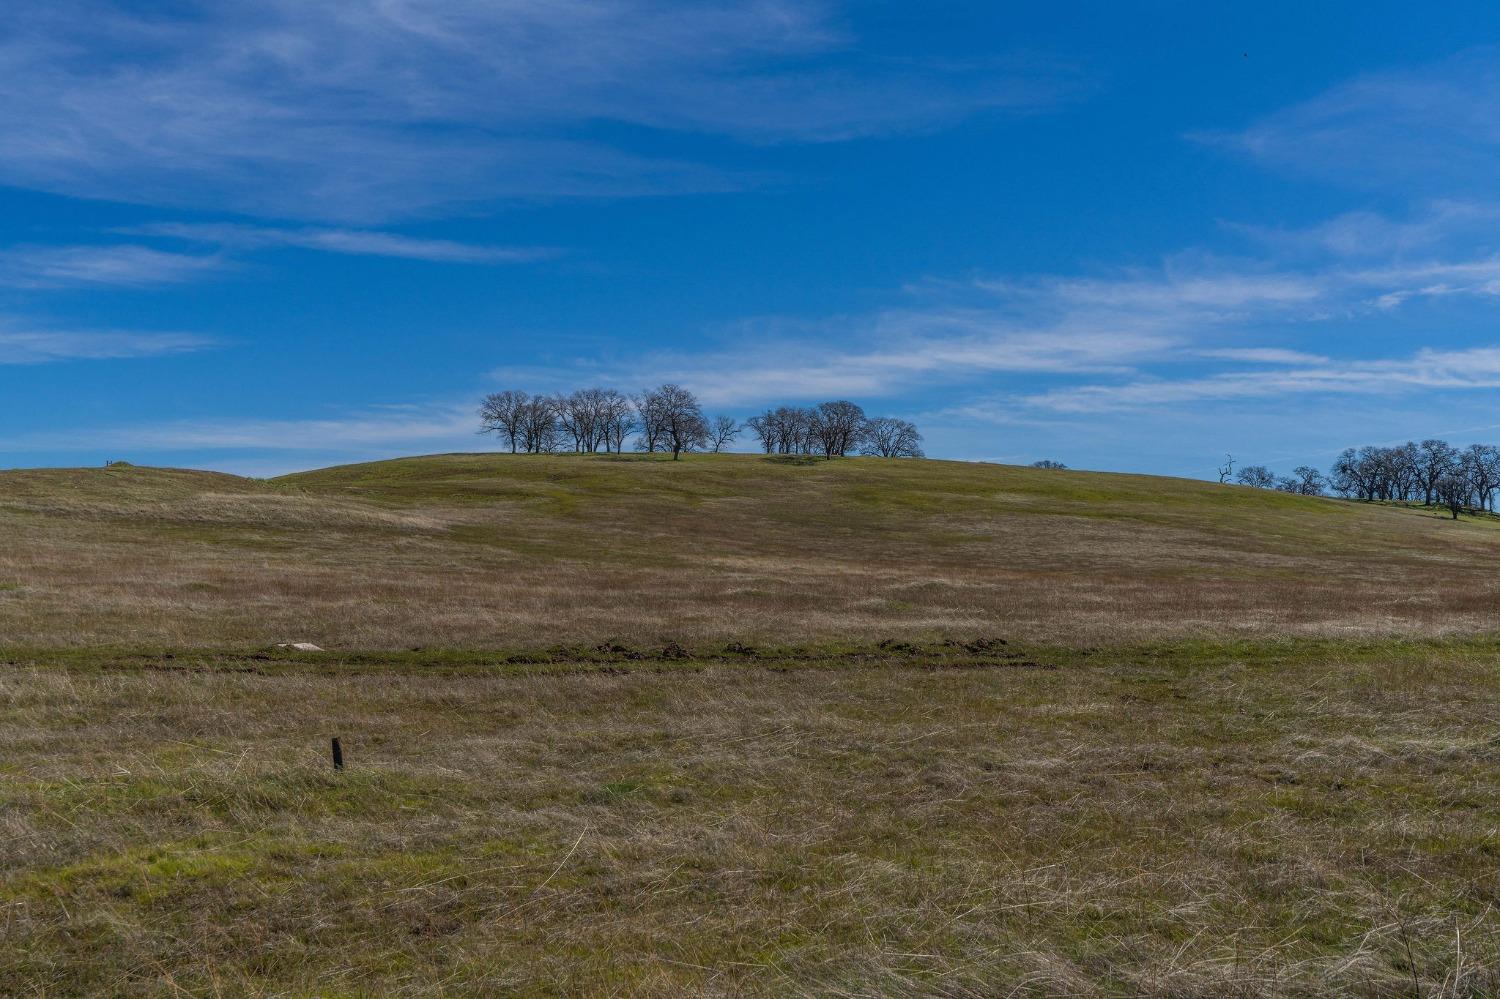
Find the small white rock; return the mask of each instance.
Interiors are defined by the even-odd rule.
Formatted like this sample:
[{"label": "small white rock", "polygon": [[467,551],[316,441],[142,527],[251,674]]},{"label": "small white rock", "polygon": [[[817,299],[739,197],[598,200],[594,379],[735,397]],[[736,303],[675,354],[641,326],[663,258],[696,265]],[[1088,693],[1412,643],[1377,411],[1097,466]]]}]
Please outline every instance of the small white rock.
[{"label": "small white rock", "polygon": [[317,652],[324,651],[322,648],[314,644],[306,642],[298,642],[294,643],[278,643],[275,647],[277,648],[308,652]]}]

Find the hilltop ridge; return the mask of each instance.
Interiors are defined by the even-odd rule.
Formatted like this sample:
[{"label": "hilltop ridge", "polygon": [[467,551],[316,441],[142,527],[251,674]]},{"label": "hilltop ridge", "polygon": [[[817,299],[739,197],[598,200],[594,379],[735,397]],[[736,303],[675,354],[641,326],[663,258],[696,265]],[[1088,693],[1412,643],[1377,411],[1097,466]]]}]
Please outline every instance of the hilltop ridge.
[{"label": "hilltop ridge", "polygon": [[240,645],[295,639],[348,648],[485,647],[630,638],[694,641],[863,639],[998,634],[1065,642],[1099,642],[1202,635],[1435,635],[1492,631],[1500,585],[1490,568],[1500,551],[1500,529],[1490,520],[1452,522],[1438,513],[1284,494],[1191,480],[926,460],[822,459],[702,454],[676,462],[649,456],[482,454],[436,455],[334,467],[261,481],[218,473],[132,467],[0,472],[0,526],[14,542],[0,555],[0,634],[11,645],[127,644]]}]

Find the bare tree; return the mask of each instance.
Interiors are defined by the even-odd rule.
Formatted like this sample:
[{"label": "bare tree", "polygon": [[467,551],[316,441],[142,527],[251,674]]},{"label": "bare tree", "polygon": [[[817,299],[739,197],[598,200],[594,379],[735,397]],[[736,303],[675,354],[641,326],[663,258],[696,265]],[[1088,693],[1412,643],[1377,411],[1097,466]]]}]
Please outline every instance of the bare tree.
[{"label": "bare tree", "polygon": [[1257,465],[1243,467],[1236,476],[1236,481],[1240,484],[1257,488],[1269,489],[1276,487],[1276,477],[1265,466]]},{"label": "bare tree", "polygon": [[1365,467],[1361,462],[1358,453],[1352,448],[1348,448],[1338,456],[1332,467],[1329,478],[1330,485],[1340,496],[1351,497],[1365,500],[1373,498]]},{"label": "bare tree", "polygon": [[858,446],[866,420],[863,409],[854,403],[844,400],[821,403],[813,412],[809,435],[826,459],[845,456]]},{"label": "bare tree", "polygon": [[920,445],[922,438],[915,425],[908,421],[886,417],[868,419],[861,430],[860,454],[890,458],[924,458]]},{"label": "bare tree", "polygon": [[609,423],[621,397],[617,391],[599,388],[585,388],[554,399],[554,405],[559,415],[560,426],[572,438],[575,452],[590,453],[609,446]]},{"label": "bare tree", "polygon": [[1463,473],[1455,470],[1444,474],[1436,483],[1435,494],[1440,504],[1448,509],[1454,520],[1458,520],[1460,514],[1467,506],[1471,490],[1471,483]]},{"label": "bare tree", "polygon": [[678,460],[681,453],[705,445],[709,438],[709,429],[697,399],[691,392],[675,384],[669,383],[643,393],[643,422],[647,412],[656,421],[663,446],[672,450],[674,460]]},{"label": "bare tree", "polygon": [[1446,442],[1435,439],[1426,439],[1418,447],[1418,472],[1424,495],[1424,505],[1433,505],[1438,480],[1453,470],[1458,462],[1458,451]]},{"label": "bare tree", "polygon": [[777,411],[782,423],[783,442],[782,451],[788,454],[811,454],[816,446],[816,442],[813,432],[816,415],[814,409],[795,407],[781,407]]},{"label": "bare tree", "polygon": [[1476,507],[1481,511],[1493,510],[1493,494],[1500,485],[1500,450],[1493,446],[1476,444],[1463,451],[1460,467],[1469,482]]},{"label": "bare tree", "polygon": [[637,441],[637,448],[652,454],[656,451],[663,438],[663,426],[658,397],[656,393],[648,390],[643,392],[633,400],[638,420],[640,436]]},{"label": "bare tree", "polygon": [[1302,465],[1293,470],[1293,480],[1296,485],[1295,492],[1301,495],[1319,496],[1323,494],[1327,481],[1319,470],[1310,466]]},{"label": "bare tree", "polygon": [[558,449],[560,431],[557,412],[552,400],[544,396],[531,396],[522,407],[519,427],[521,448],[529,453],[550,453]]},{"label": "bare tree", "polygon": [[741,427],[732,417],[720,415],[715,417],[712,424],[709,428],[709,439],[712,449],[716,453],[721,452],[731,444],[740,432]]},{"label": "bare tree", "polygon": [[1436,481],[1451,472],[1461,471],[1455,453],[1440,441],[1426,441],[1420,446],[1410,443],[1396,447],[1369,446],[1358,449],[1347,449],[1334,461],[1327,483],[1339,495],[1367,501],[1429,502],[1436,497]]},{"label": "bare tree", "polygon": [[491,432],[496,434],[503,443],[509,446],[511,453],[516,453],[522,438],[522,427],[525,411],[530,398],[527,392],[509,390],[487,395],[482,402],[479,412],[482,423],[481,433]]},{"label": "bare tree", "polygon": [[811,446],[810,430],[813,420],[811,411],[802,408],[782,406],[764,413],[749,423],[760,437],[766,453],[794,454],[809,453]]},{"label": "bare tree", "polygon": [[1220,484],[1226,484],[1233,471],[1234,461],[1232,454],[1226,454],[1225,461],[1218,467],[1218,480]]},{"label": "bare tree", "polygon": [[616,454],[622,453],[624,441],[637,429],[635,409],[631,400],[616,390],[607,390],[603,405],[604,421],[603,429],[606,451],[612,446]]},{"label": "bare tree", "polygon": [[551,401],[560,431],[565,435],[571,438],[574,452],[584,451],[585,424],[587,419],[581,404],[581,392],[574,392],[570,394],[559,394],[552,397]]},{"label": "bare tree", "polygon": [[759,442],[764,452],[769,455],[775,452],[777,444],[777,432],[772,414],[768,410],[765,414],[749,417],[745,423],[745,427],[753,433]]}]

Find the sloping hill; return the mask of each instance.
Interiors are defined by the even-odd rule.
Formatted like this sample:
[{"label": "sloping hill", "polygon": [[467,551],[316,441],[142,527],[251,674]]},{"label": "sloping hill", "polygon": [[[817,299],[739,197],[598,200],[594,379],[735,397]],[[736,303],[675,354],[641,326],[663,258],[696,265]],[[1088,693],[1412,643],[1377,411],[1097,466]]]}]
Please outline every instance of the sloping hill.
[{"label": "sloping hill", "polygon": [[1453,522],[1437,513],[1300,497],[1185,480],[930,461],[813,461],[744,455],[694,455],[675,463],[657,456],[523,456],[470,453],[335,467],[263,482],[212,473],[130,468],[0,472],[0,644],[246,645],[300,638],[343,648],[522,646],[611,639],[797,641],[992,634],[1077,644],[1195,635],[1444,634],[1495,630],[1500,589],[1500,530],[1490,520]]}]

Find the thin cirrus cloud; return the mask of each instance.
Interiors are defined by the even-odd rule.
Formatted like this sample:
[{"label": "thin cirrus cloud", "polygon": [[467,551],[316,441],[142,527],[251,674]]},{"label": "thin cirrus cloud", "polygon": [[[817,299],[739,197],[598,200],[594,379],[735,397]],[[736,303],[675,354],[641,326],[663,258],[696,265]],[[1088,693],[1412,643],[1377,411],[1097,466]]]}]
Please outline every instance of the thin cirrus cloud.
[{"label": "thin cirrus cloud", "polygon": [[1500,294],[1500,261],[1482,259],[1349,268],[1342,265],[1288,275],[1253,261],[1170,261],[1158,273],[1129,272],[1114,276],[934,284],[915,293],[934,299],[902,308],[815,323],[778,319],[747,323],[722,332],[726,346],[696,353],[658,352],[620,366],[583,365],[502,369],[491,377],[514,387],[550,390],[590,381],[629,389],[664,378],[690,386],[712,405],[733,406],[837,397],[890,398],[924,390],[981,386],[997,376],[1067,382],[1039,393],[1022,387],[1005,410],[1013,420],[1018,412],[1089,413],[1320,392],[1375,395],[1422,390],[1459,390],[1492,387],[1500,376],[1500,349],[1426,350],[1405,358],[1338,361],[1316,351],[1265,344],[1267,333],[1280,327],[1299,340],[1330,318],[1377,322],[1415,296],[1442,294],[1490,297]]},{"label": "thin cirrus cloud", "polygon": [[[1007,398],[980,396],[938,413],[975,422],[1040,424],[1107,414],[1314,394],[1382,396],[1425,391],[1460,391],[1500,387],[1500,347],[1421,351],[1383,359],[1337,360],[1310,351],[1245,342],[1279,321],[1301,326],[1328,312],[1379,311],[1370,294],[1429,275],[1438,266],[1463,273],[1484,271],[1485,262],[1364,270],[1335,269],[1288,278],[1254,266],[1194,270],[1177,262],[1152,275],[1137,272],[1106,278],[1040,279],[1022,283],[981,281],[923,289],[918,294],[940,299],[862,317],[830,319],[817,324],[781,319],[762,320],[721,331],[726,347],[692,354],[660,352],[616,366],[595,362],[501,369],[490,374],[495,384],[546,392],[595,383],[631,391],[661,380],[681,381],[717,409],[850,396],[865,401],[900,399],[912,389],[986,385],[992,376],[1044,377],[1064,383],[1041,392],[1022,388]],[[461,448],[474,439],[475,418],[470,405],[457,403],[312,420],[172,423],[111,429],[104,442],[144,450],[215,449],[309,454],[333,448],[376,449],[400,445]],[[64,446],[52,440],[22,441],[16,447]],[[108,341],[93,341],[92,350],[109,349]],[[1469,293],[1488,294],[1475,282]]]},{"label": "thin cirrus cloud", "polygon": [[290,228],[224,223],[158,223],[119,230],[124,234],[165,238],[238,250],[255,250],[271,248],[296,248],[350,255],[374,256],[441,263],[525,263],[558,257],[562,251],[552,247],[498,246],[470,244],[449,240],[413,237],[384,231],[329,227],[306,227]]},{"label": "thin cirrus cloud", "polygon": [[688,354],[663,350],[614,368],[595,364],[538,368],[514,367],[491,373],[497,381],[552,389],[587,379],[634,389],[654,378],[683,382],[713,405],[738,406],[771,400],[796,401],[842,396],[887,397],[934,386],[973,384],[995,375],[1067,377],[1129,376],[1143,365],[1167,362],[1194,350],[1193,337],[1206,329],[1233,323],[1247,315],[1300,315],[1323,298],[1327,290],[1311,281],[1276,274],[1184,271],[1179,267],[1157,275],[1134,274],[1108,279],[1048,278],[1022,282],[980,280],[918,287],[913,294],[923,301],[869,315],[808,322],[770,318],[720,330],[725,347]]},{"label": "thin cirrus cloud", "polygon": [[1500,348],[1484,347],[1465,350],[1442,351],[1426,349],[1402,358],[1319,363],[1271,371],[1235,371],[1181,379],[1143,379],[1117,385],[1090,385],[1066,387],[1022,398],[1023,405],[1056,413],[1089,414],[1207,402],[1219,402],[1307,394],[1346,394],[1381,395],[1420,390],[1471,390],[1500,388]]},{"label": "thin cirrus cloud", "polygon": [[1328,362],[1328,358],[1307,352],[1282,348],[1253,347],[1205,349],[1194,352],[1196,356],[1202,358],[1248,362],[1250,363],[1296,365],[1323,364]]},{"label": "thin cirrus cloud", "polygon": [[223,223],[162,223],[114,230],[119,235],[169,240],[212,247],[209,251],[177,252],[137,244],[19,245],[0,250],[0,285],[29,289],[88,287],[146,288],[180,284],[209,277],[237,268],[229,253],[245,253],[280,248],[295,248],[331,253],[462,264],[517,264],[556,258],[563,251],[549,247],[515,247],[468,244],[449,240],[421,238],[374,230],[316,227],[286,228]]},{"label": "thin cirrus cloud", "polygon": [[202,449],[318,453],[348,448],[385,450],[405,446],[460,446],[474,443],[477,420],[473,406],[434,404],[380,408],[348,412],[331,418],[268,420],[183,420],[152,424],[101,426],[84,433],[36,433],[7,443],[16,450],[92,450],[100,446],[158,452]]},{"label": "thin cirrus cloud", "polygon": [[1500,50],[1483,46],[1417,69],[1366,74],[1261,119],[1240,130],[1200,134],[1196,138],[1252,157],[1262,163],[1356,187],[1393,189],[1405,195],[1450,196],[1471,200],[1495,195],[1500,184],[1493,165],[1500,150]]},{"label": "thin cirrus cloud", "polygon": [[193,352],[209,349],[216,345],[212,338],[190,333],[35,328],[26,324],[0,322],[0,364],[14,365],[66,360],[109,360],[152,357]]},{"label": "thin cirrus cloud", "polygon": [[220,255],[168,252],[141,245],[22,245],[0,250],[0,283],[12,287],[45,289],[79,286],[143,287],[184,283],[221,271],[231,264]]},{"label": "thin cirrus cloud", "polygon": [[1415,254],[1465,250],[1488,239],[1500,220],[1500,203],[1438,199],[1423,203],[1399,217],[1368,210],[1350,211],[1305,227],[1292,228],[1243,223],[1225,223],[1225,228],[1244,236],[1288,260],[1330,257],[1348,259],[1405,259]]},{"label": "thin cirrus cloud", "polygon": [[735,169],[640,154],[581,134],[598,122],[720,137],[739,143],[825,142],[932,127],[984,110],[1029,110],[1058,104],[1075,89],[1072,72],[1035,64],[931,64],[865,56],[841,23],[838,5],[812,0],[689,3],[670,0],[561,0],[551,3],[488,3],[475,0],[356,0],[335,5],[282,0],[247,5],[188,4],[193,17],[156,18],[121,0],[22,0],[9,8],[0,44],[1,183],[93,198],[213,208],[300,219],[366,222],[433,214],[457,205],[504,199],[732,190],[755,180]]}]

